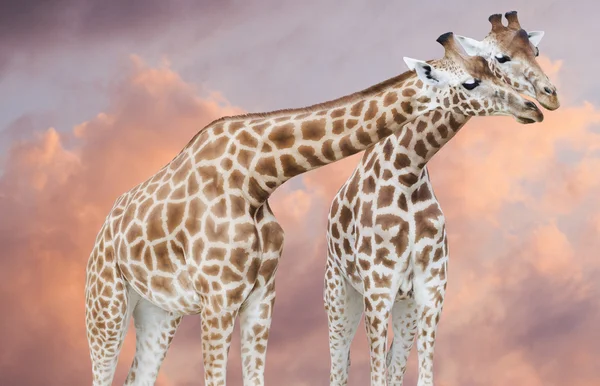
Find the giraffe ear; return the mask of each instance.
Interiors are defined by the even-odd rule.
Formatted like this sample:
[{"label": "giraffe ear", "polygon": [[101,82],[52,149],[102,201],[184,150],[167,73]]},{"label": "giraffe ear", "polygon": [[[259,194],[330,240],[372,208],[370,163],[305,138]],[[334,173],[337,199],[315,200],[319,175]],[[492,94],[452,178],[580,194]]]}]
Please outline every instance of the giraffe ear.
[{"label": "giraffe ear", "polygon": [[415,59],[404,57],[404,61],[411,70],[415,70],[419,79],[423,81],[426,84],[439,87],[444,85],[448,83],[448,79],[445,73],[438,70],[427,62]]},{"label": "giraffe ear", "polygon": [[528,36],[531,43],[537,48],[544,35],[544,31],[532,31],[528,33]]},{"label": "giraffe ear", "polygon": [[469,56],[476,56],[480,54],[481,50],[481,42],[471,38],[459,35],[454,35],[455,39]]}]

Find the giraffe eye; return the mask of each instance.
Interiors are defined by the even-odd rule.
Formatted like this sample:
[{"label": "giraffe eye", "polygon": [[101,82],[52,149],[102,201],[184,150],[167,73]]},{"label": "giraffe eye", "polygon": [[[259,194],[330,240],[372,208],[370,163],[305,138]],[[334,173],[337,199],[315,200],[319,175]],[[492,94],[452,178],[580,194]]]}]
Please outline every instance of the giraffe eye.
[{"label": "giraffe eye", "polygon": [[496,60],[500,63],[505,63],[511,61],[511,58],[505,55],[499,55],[495,56]]},{"label": "giraffe eye", "polygon": [[466,89],[468,90],[472,90],[478,86],[479,86],[481,81],[478,79],[473,79],[466,82],[462,83],[462,86]]},{"label": "giraffe eye", "polygon": [[538,57],[539,55],[539,48],[537,47],[535,47],[535,57]]}]

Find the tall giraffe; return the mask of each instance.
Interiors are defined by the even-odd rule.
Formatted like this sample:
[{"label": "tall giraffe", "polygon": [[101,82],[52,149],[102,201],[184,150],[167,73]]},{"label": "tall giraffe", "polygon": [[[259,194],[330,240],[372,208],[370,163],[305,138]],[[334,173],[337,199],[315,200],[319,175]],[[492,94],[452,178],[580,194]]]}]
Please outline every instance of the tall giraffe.
[{"label": "tall giraffe", "polygon": [[[442,309],[446,282],[448,253],[444,216],[432,190],[426,167],[427,163],[456,133],[470,118],[456,111],[435,110],[418,117],[403,128],[367,150],[353,173],[334,198],[329,215],[328,234],[328,252],[324,294],[330,329],[331,385],[347,385],[350,347],[361,316],[364,312],[371,353],[371,385],[385,385],[387,369],[387,385],[402,385],[407,359],[417,333],[419,361],[419,386],[433,385],[433,355],[436,329]],[[455,36],[467,53],[485,57],[492,73],[517,90],[535,98],[548,109],[553,110],[559,107],[556,90],[536,62],[537,46],[544,32],[528,33],[521,29],[516,12],[505,14],[509,26],[502,25],[502,14],[491,15],[492,30],[482,42],[459,36]],[[393,323],[394,339],[386,360],[387,324],[391,313]]]},{"label": "tall giraffe", "polygon": [[[415,69],[354,94],[339,99],[305,108],[221,118],[199,131],[177,156],[153,176],[117,199],[100,230],[87,266],[86,293],[86,318],[94,385],[110,385],[129,320],[133,314],[136,331],[136,354],[125,384],[152,384],[183,315],[200,314],[202,319],[202,344],[206,386],[225,386],[227,357],[235,319],[240,317],[244,385],[262,385],[268,335],[275,296],[274,279],[283,243],[283,233],[266,201],[276,188],[292,177],[354,154],[400,130],[404,124],[432,110],[455,111],[465,115],[511,115],[525,122],[541,121],[544,117],[538,108],[501,82],[492,74],[483,57],[466,58],[447,48],[445,58],[428,63],[406,58]],[[450,32],[437,39],[447,46],[453,41]]]}]

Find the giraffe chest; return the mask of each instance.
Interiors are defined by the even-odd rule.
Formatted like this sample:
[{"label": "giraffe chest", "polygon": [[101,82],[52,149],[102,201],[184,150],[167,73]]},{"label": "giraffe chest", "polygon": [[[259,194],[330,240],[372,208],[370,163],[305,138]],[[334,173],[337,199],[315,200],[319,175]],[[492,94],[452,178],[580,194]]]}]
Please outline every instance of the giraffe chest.
[{"label": "giraffe chest", "polygon": [[[445,220],[439,204],[432,194],[424,194],[422,190],[416,194],[406,190],[394,189],[383,200],[376,190],[375,195],[359,197],[351,204],[346,202],[348,212],[352,214],[352,219],[344,231],[331,232],[337,228],[342,228],[339,224],[330,228],[330,238],[337,240],[331,243],[334,256],[346,277],[360,293],[370,289],[406,287],[405,294],[411,287],[411,282],[415,274],[415,266],[419,266],[419,272],[423,271],[422,265],[426,265],[424,256],[437,245],[445,243]],[[427,199],[422,199],[419,195],[423,195]],[[336,233],[337,238],[331,234]]]}]

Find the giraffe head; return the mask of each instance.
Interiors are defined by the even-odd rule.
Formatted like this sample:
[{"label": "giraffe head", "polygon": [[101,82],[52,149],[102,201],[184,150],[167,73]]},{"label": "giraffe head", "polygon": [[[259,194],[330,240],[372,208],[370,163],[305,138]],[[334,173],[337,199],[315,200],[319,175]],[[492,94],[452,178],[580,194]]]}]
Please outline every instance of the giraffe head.
[{"label": "giraffe head", "polygon": [[535,59],[539,54],[538,46],[544,34],[543,30],[527,32],[521,28],[516,11],[505,13],[508,22],[507,26],[502,24],[502,14],[494,14],[489,17],[492,27],[491,32],[481,41],[457,35],[456,38],[467,54],[485,57],[492,71],[505,82],[513,87],[517,91],[536,99],[542,106],[549,110],[556,110],[560,105],[557,94],[556,88],[550,81]]},{"label": "giraffe head", "polygon": [[455,40],[453,34],[449,32],[440,36],[436,41],[444,46],[445,54],[442,59],[426,62],[405,57],[404,60],[409,68],[416,71],[418,77],[424,85],[422,90],[427,98],[431,99],[429,108],[441,107],[466,116],[511,115],[520,123],[542,122],[543,114],[534,103],[526,99],[492,73],[486,59],[480,56],[472,56],[464,55]]}]

